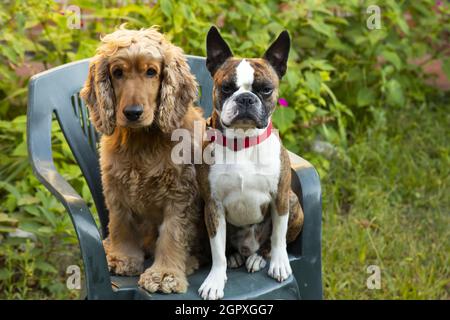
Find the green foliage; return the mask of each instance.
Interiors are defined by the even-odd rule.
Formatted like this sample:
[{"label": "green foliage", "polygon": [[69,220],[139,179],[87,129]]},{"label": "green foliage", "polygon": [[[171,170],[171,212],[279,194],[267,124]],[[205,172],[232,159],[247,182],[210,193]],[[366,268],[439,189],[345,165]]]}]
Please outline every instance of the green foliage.
[{"label": "green foliage", "polygon": [[[23,114],[10,121],[0,121],[0,144],[6,152],[1,154],[0,179],[0,194],[2,198],[0,205],[0,291],[3,298],[11,298],[20,299],[32,297],[43,298],[49,295],[59,297],[76,296],[76,293],[69,293],[65,287],[65,268],[71,264],[80,264],[79,257],[73,255],[78,251],[77,241],[70,219],[62,205],[42,186],[32,173],[28,163],[25,134],[26,124],[26,118]],[[58,162],[58,166],[66,179],[85,196],[86,200],[92,203],[80,171],[74,160],[59,128],[55,123],[53,130],[53,148],[55,158]]]},{"label": "green foliage", "polygon": [[[34,177],[28,164],[25,133],[25,120],[27,85],[31,74],[69,62],[93,56],[101,35],[111,32],[124,21],[130,29],[158,25],[171,41],[189,54],[205,55],[205,35],[211,24],[217,25],[237,56],[260,56],[281,30],[288,29],[293,39],[287,73],[281,84],[280,95],[289,102],[288,108],[279,108],[274,115],[274,123],[280,131],[286,147],[312,161],[318,169],[325,187],[325,212],[331,212],[325,219],[325,248],[330,247],[331,254],[326,255],[326,297],[355,297],[356,287],[348,285],[342,296],[339,292],[336,264],[342,274],[349,265],[357,272],[357,262],[346,261],[341,254],[335,253],[330,234],[338,233],[339,240],[355,237],[370,250],[366,234],[350,224],[340,213],[352,205],[352,216],[367,213],[369,221],[376,217],[378,223],[388,223],[392,228],[385,231],[398,234],[400,226],[416,227],[417,223],[409,225],[400,221],[408,209],[436,203],[445,199],[426,193],[416,200],[414,188],[421,188],[410,171],[428,168],[428,158],[423,154],[426,163],[417,163],[413,160],[395,161],[395,156],[389,152],[390,144],[401,143],[385,136],[376,140],[381,146],[370,144],[370,139],[378,136],[379,128],[372,129],[376,122],[380,127],[395,129],[382,115],[398,108],[398,114],[408,113],[414,106],[420,106],[425,114],[434,102],[444,100],[444,94],[428,85],[422,68],[431,59],[442,59],[444,73],[450,78],[450,60],[445,57],[445,32],[449,29],[448,6],[433,7],[434,1],[381,1],[381,26],[381,30],[368,30],[366,9],[373,1],[342,0],[266,1],[253,0],[238,2],[229,0],[207,1],[184,1],[162,0],[156,1],[74,0],[69,3],[81,7],[83,27],[79,29],[69,29],[68,22],[75,16],[53,0],[11,0],[0,4],[0,203],[0,298],[61,297],[75,297],[64,288],[65,268],[70,264],[80,264],[73,227],[64,209]],[[93,208],[88,189],[59,129],[55,123],[53,141],[54,158],[58,169]],[[317,140],[331,143],[334,148],[327,156],[312,151]],[[429,281],[438,279],[438,270],[448,275],[448,271],[441,268],[441,260],[432,260],[429,265],[436,268]],[[390,283],[390,290],[403,290],[406,277]],[[396,261],[393,251],[377,249],[383,254],[387,251],[390,260],[382,261],[388,266]],[[34,235],[25,238],[10,235],[18,228]],[[448,149],[431,141],[429,145],[440,146],[436,151],[439,156],[448,155]],[[436,291],[435,296],[444,297],[440,283],[429,289]],[[373,242],[389,240],[393,233],[380,238],[374,233]],[[396,297],[426,297],[422,295],[397,293]],[[442,168],[434,161],[430,166],[439,175]],[[366,171],[373,170],[374,163],[378,165],[375,179]],[[364,203],[378,204],[371,212]],[[408,174],[403,174],[402,164],[408,165]],[[385,210],[400,212],[390,217]],[[414,236],[404,237],[405,241],[415,241]],[[385,178],[385,170],[395,170]],[[374,197],[384,196],[379,204]],[[390,292],[378,297],[393,297]],[[409,199],[415,200],[405,209]],[[406,156],[398,150],[395,155]],[[430,282],[418,281],[421,286]],[[426,251],[426,243],[419,252]]]}]

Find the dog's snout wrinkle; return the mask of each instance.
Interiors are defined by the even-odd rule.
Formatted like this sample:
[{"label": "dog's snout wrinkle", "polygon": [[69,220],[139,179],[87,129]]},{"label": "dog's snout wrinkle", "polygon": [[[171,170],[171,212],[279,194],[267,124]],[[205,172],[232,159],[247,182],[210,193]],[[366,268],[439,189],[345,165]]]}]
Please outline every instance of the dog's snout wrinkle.
[{"label": "dog's snout wrinkle", "polygon": [[123,112],[126,117],[129,121],[136,121],[139,119],[143,112],[143,106],[141,105],[133,105],[126,107]]}]

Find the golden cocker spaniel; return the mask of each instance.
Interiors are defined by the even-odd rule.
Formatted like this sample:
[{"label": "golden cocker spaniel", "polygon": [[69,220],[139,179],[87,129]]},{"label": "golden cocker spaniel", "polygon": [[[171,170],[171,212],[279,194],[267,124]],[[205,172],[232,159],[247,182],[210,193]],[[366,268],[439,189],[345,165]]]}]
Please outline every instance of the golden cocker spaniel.
[{"label": "golden cocker spaniel", "polygon": [[[175,143],[171,139],[172,130],[183,128],[193,133],[194,121],[203,121],[202,114],[193,104],[197,96],[197,85],[181,49],[168,42],[156,29],[130,30],[122,28],[102,38],[102,42],[90,64],[88,78],[80,94],[88,106],[92,123],[102,135],[100,143],[100,162],[104,195],[109,214],[109,238],[104,241],[109,269],[119,275],[140,275],[139,285],[151,292],[160,291],[165,293],[186,291],[188,285],[186,275],[198,268],[202,237],[205,233],[194,166],[190,164],[175,164],[171,158],[171,150]],[[144,272],[144,258],[149,254],[154,254],[154,263]]]}]

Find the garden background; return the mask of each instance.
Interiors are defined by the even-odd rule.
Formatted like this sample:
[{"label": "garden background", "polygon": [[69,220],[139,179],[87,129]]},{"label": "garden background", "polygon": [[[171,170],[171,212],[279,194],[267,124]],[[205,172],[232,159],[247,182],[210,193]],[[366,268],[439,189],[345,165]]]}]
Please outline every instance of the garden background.
[{"label": "garden background", "polygon": [[[450,298],[450,154],[449,140],[450,116],[450,86],[449,3],[444,1],[345,0],[259,1],[204,0],[178,1],[163,0],[153,1],[112,0],[94,1],[11,0],[0,3],[0,299],[30,299],[77,298],[80,292],[66,288],[66,268],[70,265],[82,265],[75,232],[64,209],[34,177],[27,158],[26,133],[27,84],[31,75],[68,62],[92,56],[102,34],[111,32],[124,21],[130,29],[158,25],[173,43],[183,48],[187,54],[205,55],[205,36],[212,23],[218,27],[237,55],[260,56],[281,30],[288,29],[293,39],[287,73],[282,83],[280,97],[285,100],[274,115],[274,121],[287,147],[312,162],[321,175],[323,194],[323,263],[324,297],[328,299],[446,299]],[[88,188],[59,129],[55,124],[53,140],[54,157],[59,170],[93,208]],[[381,290],[369,290],[366,285],[367,269],[371,264],[381,267]],[[381,29],[368,29],[367,20],[372,14],[366,10],[373,3],[381,9]],[[77,27],[76,8],[81,8],[81,24]]]}]

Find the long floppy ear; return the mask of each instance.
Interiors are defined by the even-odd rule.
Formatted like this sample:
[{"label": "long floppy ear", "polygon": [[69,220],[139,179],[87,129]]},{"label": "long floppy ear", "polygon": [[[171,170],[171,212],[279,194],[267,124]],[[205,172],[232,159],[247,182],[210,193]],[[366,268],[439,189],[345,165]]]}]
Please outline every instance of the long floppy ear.
[{"label": "long floppy ear", "polygon": [[115,126],[115,98],[108,68],[108,62],[106,58],[99,55],[94,57],[90,63],[88,77],[80,93],[81,98],[83,99],[88,107],[91,121],[95,125],[96,130],[106,135],[110,135],[114,132]]},{"label": "long floppy ear", "polygon": [[166,133],[170,133],[175,129],[179,128],[182,124],[183,119],[189,107],[197,98],[198,91],[195,76],[190,72],[190,68],[181,48],[175,46],[167,42],[164,46],[168,46],[163,51],[164,67],[163,65],[162,80],[160,90],[160,101],[157,120],[161,130]]},{"label": "long floppy ear", "polygon": [[287,63],[290,47],[290,38],[288,33],[285,29],[278,37],[267,50],[264,55],[263,58],[269,62],[272,67],[273,67],[277,74],[280,79],[283,77],[286,72],[287,67]]},{"label": "long floppy ear", "polygon": [[233,56],[232,52],[227,44],[220,34],[218,30],[215,26],[212,26],[208,32],[206,41],[207,53],[206,65],[212,76],[213,76],[218,69],[228,58]]}]

